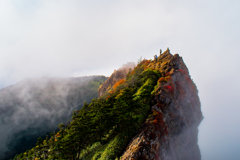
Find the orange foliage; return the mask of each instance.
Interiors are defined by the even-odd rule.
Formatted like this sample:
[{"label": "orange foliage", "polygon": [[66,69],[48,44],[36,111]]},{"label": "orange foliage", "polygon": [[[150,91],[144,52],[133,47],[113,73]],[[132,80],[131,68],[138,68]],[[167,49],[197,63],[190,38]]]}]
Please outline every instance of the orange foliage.
[{"label": "orange foliage", "polygon": [[146,65],[148,65],[150,62],[150,60],[148,60],[144,59],[141,64]]},{"label": "orange foliage", "polygon": [[170,76],[171,74],[172,73],[168,72],[164,75],[166,76]]},{"label": "orange foliage", "polygon": [[160,113],[158,113],[153,122],[153,123],[157,129],[162,130],[163,130],[163,129],[165,125],[163,119],[163,115]]},{"label": "orange foliage", "polygon": [[[113,89],[110,91],[108,92],[111,94],[113,94],[118,86],[124,83],[125,81],[126,80],[122,79],[120,80],[113,85]],[[110,95],[105,99],[107,100],[110,96]]]},{"label": "orange foliage", "polygon": [[148,68],[147,66],[150,62],[150,60],[146,60],[144,59],[141,63],[144,68],[144,70]]},{"label": "orange foliage", "polygon": [[115,89],[120,85],[124,83],[125,81],[126,80],[122,79],[121,80],[115,83],[113,87],[113,89]]},{"label": "orange foliage", "polygon": [[[134,68],[131,72],[130,74],[132,74],[130,75],[134,74],[136,69],[140,67],[140,68],[144,68],[144,70],[148,68],[147,65],[150,64],[151,61],[149,60],[144,59],[144,61],[143,59],[141,63],[140,63],[135,67]],[[153,69],[152,68],[152,70],[153,70]]]},{"label": "orange foliage", "polygon": [[166,76],[168,77],[162,77],[157,81],[160,82],[169,82],[167,81],[172,80],[172,77],[170,76]]},{"label": "orange foliage", "polygon": [[157,111],[157,116],[155,118],[152,123],[154,123],[152,124],[156,126],[154,127],[158,127],[156,128],[163,131],[163,134],[168,135],[169,134],[168,131],[167,126],[166,126],[164,121],[163,118],[163,114],[158,112]]},{"label": "orange foliage", "polygon": [[106,99],[106,101],[109,97],[110,99],[110,95],[108,95]]},{"label": "orange foliage", "polygon": [[114,90],[112,90],[108,93],[113,94],[114,92]]},{"label": "orange foliage", "polygon": [[135,70],[134,70],[130,73],[133,74],[135,73]]},{"label": "orange foliage", "polygon": [[59,132],[54,136],[58,137],[62,136],[59,134]]}]

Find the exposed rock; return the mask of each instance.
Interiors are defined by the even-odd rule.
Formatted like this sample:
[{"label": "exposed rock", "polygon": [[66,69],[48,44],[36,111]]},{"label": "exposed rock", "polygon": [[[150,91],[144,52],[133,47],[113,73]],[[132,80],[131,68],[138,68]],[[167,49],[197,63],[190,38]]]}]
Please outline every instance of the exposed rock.
[{"label": "exposed rock", "polygon": [[120,69],[116,70],[114,70],[113,74],[104,82],[102,84],[99,88],[98,91],[98,97],[100,97],[105,93],[111,90],[114,84],[119,81],[126,78],[127,75],[129,71],[130,71],[134,68],[135,64],[132,62],[128,62],[128,63],[123,65]]},{"label": "exposed rock", "polygon": [[162,73],[163,77],[158,80],[158,87],[156,91],[155,98],[156,103],[152,108],[151,116],[145,122],[138,135],[135,136],[130,143],[122,156],[121,160],[161,160],[201,160],[200,150],[198,144],[198,127],[203,118],[200,105],[197,88],[191,79],[187,68],[182,59],[178,54],[172,55],[168,49],[160,55],[157,59],[151,62],[148,67],[159,70]]}]

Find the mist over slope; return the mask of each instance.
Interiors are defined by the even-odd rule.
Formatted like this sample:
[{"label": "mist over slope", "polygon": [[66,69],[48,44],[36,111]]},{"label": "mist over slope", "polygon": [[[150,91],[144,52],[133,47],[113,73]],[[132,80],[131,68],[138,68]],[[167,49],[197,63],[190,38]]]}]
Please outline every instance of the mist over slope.
[{"label": "mist over slope", "polygon": [[26,79],[14,85],[4,88],[0,90],[0,137],[1,141],[0,146],[0,159],[8,159],[18,153],[23,152],[27,149],[31,148],[36,142],[38,137],[43,136],[56,130],[59,123],[65,123],[70,120],[73,110],[78,110],[82,108],[84,101],[90,101],[98,96],[98,88],[102,82],[106,80],[106,76],[91,76],[89,77],[67,78],[50,78],[46,77],[38,79]]},{"label": "mist over slope", "polygon": [[127,75],[124,70],[116,70],[98,89],[100,97],[92,100],[89,104],[85,103],[82,109],[74,112],[71,122],[67,125],[61,125],[59,131],[44,140],[39,139],[35,147],[30,149],[25,152],[15,156],[14,160],[35,159],[103,160],[111,159],[120,160],[161,160],[200,160],[201,156],[198,144],[198,127],[203,119],[198,91],[197,87],[191,78],[188,69],[183,60],[178,54],[171,55],[169,48],[164,52],[160,52],[159,56],[155,55],[153,60],[146,59],[139,61],[138,65],[131,70],[129,69]]}]

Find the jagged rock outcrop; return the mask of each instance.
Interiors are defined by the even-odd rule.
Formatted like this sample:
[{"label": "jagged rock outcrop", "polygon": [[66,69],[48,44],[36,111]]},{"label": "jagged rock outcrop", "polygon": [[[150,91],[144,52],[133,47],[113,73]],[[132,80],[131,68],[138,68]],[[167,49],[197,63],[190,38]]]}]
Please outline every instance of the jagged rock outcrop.
[{"label": "jagged rock outcrop", "polygon": [[152,108],[151,113],[139,132],[132,140],[122,156],[121,160],[143,160],[147,159],[152,160],[201,160],[200,150],[198,144],[198,127],[203,118],[200,107],[200,103],[198,95],[198,91],[195,85],[191,79],[187,68],[182,59],[178,54],[172,55],[168,48],[166,51],[150,63],[148,67],[159,70],[163,77],[158,80],[158,87],[155,94],[154,100],[156,104]]},{"label": "jagged rock outcrop", "polygon": [[42,142],[42,148],[39,141],[39,145],[15,157],[17,159],[47,159],[91,159],[95,160],[99,159],[142,160],[201,160],[200,150],[198,144],[198,127],[203,118],[197,89],[190,76],[187,68],[182,59],[178,54],[172,55],[168,48],[162,55],[160,51],[160,57],[155,56],[154,60],[141,60],[131,72],[128,66],[115,71],[111,76],[99,89],[99,98],[94,98],[90,104],[85,103],[82,109],[73,113],[72,120],[69,125]]},{"label": "jagged rock outcrop", "polygon": [[110,77],[104,82],[102,84],[99,88],[98,91],[98,97],[100,97],[105,93],[112,89],[113,85],[117,82],[123,79],[125,79],[129,71],[130,71],[134,68],[135,64],[132,62],[128,62],[128,63],[123,65],[120,69],[116,70],[114,70],[114,71]]}]

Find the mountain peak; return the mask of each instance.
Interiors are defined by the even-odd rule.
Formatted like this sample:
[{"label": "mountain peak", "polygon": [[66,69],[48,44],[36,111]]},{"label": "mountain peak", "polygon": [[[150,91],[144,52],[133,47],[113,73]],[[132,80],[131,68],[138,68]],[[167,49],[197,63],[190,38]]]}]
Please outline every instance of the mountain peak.
[{"label": "mountain peak", "polygon": [[173,160],[177,159],[192,160],[201,160],[200,150],[197,143],[198,139],[198,127],[203,118],[200,106],[200,101],[198,95],[198,91],[190,76],[187,68],[179,54],[171,55],[169,48],[159,55],[155,55],[153,60],[149,60],[145,59],[141,61],[133,68],[124,67],[114,71],[113,73],[99,88],[98,98],[93,99],[90,104],[85,103],[83,108],[73,113],[72,120],[70,124],[64,127],[58,132],[51,135],[50,139],[38,141],[38,145],[20,156],[15,157],[30,158],[69,159],[82,159],[91,160],[108,159],[135,160],[139,159],[160,160]]},{"label": "mountain peak", "polygon": [[148,119],[144,122],[143,126],[137,135],[132,139],[122,157],[122,160],[135,159],[157,159],[166,160],[168,159],[173,160],[177,159],[192,160],[201,160],[200,150],[197,143],[198,135],[198,127],[203,118],[200,105],[197,88],[191,79],[187,68],[182,59],[178,54],[172,55],[168,48],[164,53],[160,55],[148,64],[148,68],[160,70],[162,76],[158,81],[158,85],[156,88],[154,97],[155,103],[151,108],[151,112]]}]

